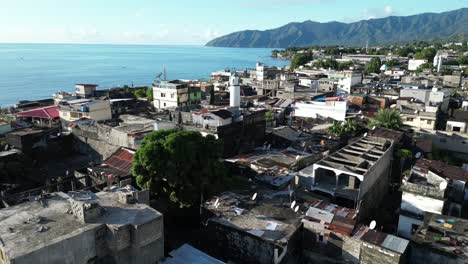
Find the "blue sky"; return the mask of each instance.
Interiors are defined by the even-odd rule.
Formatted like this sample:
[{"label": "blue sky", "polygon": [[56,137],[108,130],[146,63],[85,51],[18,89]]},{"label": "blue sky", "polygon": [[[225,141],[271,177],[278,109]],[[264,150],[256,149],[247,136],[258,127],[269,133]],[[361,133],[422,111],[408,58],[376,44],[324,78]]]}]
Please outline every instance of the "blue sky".
[{"label": "blue sky", "polygon": [[426,12],[443,12],[468,6],[468,0],[389,0],[385,1],[375,0],[238,0],[234,1],[218,0],[68,0],[0,0],[0,42],[45,43],[101,43],[124,44],[163,44],[200,45],[215,37],[236,31],[247,29],[270,29],[292,22],[298,22],[309,20],[324,22],[333,20],[347,22],[393,15],[403,16]]}]

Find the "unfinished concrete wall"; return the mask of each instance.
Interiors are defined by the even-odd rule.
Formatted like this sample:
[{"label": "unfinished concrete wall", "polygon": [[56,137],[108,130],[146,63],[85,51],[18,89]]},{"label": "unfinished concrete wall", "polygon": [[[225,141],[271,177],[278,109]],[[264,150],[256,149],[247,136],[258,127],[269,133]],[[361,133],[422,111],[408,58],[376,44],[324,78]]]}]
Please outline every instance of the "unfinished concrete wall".
[{"label": "unfinished concrete wall", "polygon": [[[33,252],[14,259],[10,259],[9,263],[13,264],[20,263],[49,264],[61,264],[65,263],[82,264],[88,264],[90,260],[97,259],[95,237],[95,229],[91,229],[83,232],[84,231],[78,229],[72,233],[68,239],[60,239],[56,242],[44,248],[40,244],[36,250],[32,249]],[[44,241],[44,243],[49,243],[52,241]],[[77,234],[74,237],[73,234]]]},{"label": "unfinished concrete wall", "polygon": [[364,242],[361,246],[360,263],[363,264],[388,264],[405,263],[405,255],[401,256],[400,254],[390,251],[381,247]]},{"label": "unfinished concrete wall", "polygon": [[224,258],[240,263],[248,263],[271,264],[274,260],[274,244],[256,236],[229,226],[218,223],[215,221],[209,221],[208,229],[215,239],[217,250]]}]

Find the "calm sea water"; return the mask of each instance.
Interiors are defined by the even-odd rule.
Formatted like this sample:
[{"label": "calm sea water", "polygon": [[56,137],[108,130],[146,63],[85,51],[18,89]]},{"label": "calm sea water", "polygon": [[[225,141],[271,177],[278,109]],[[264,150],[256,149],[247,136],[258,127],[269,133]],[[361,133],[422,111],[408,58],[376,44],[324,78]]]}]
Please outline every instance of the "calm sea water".
[{"label": "calm sea water", "polygon": [[18,100],[50,98],[51,94],[57,91],[73,91],[75,83],[94,83],[100,85],[100,89],[122,85],[150,85],[156,74],[162,72],[165,64],[168,79],[189,79],[208,78],[212,71],[227,68],[240,68],[255,67],[256,62],[261,61],[268,65],[284,65],[288,62],[273,59],[270,57],[271,49],[218,48],[198,46],[149,46],[127,45],[74,45],[52,44],[0,44],[0,107],[16,103]]}]

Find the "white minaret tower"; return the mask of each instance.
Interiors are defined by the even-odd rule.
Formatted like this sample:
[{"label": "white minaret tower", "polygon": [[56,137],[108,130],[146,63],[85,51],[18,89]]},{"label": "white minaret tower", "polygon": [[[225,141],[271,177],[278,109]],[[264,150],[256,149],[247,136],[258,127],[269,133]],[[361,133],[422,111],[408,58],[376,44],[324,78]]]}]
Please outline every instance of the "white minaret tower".
[{"label": "white minaret tower", "polygon": [[239,107],[240,105],[240,85],[239,81],[240,79],[237,73],[233,73],[230,77],[229,83],[230,101],[230,107]]}]

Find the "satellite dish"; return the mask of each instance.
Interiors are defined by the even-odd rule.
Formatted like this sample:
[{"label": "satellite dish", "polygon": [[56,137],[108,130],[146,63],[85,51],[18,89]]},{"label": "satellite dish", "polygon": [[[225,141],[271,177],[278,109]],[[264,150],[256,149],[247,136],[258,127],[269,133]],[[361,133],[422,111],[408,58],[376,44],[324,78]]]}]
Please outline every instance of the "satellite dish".
[{"label": "satellite dish", "polygon": [[295,213],[296,211],[296,214],[299,210],[299,206],[296,206],[294,210]]},{"label": "satellite dish", "polygon": [[252,197],[252,201],[254,201],[257,197],[257,193],[255,193]]},{"label": "satellite dish", "polygon": [[370,229],[373,230],[375,229],[376,225],[377,224],[375,220],[371,221],[371,222],[369,226]]},{"label": "satellite dish", "polygon": [[367,137],[368,135],[368,133],[366,133],[365,132],[364,137]]},{"label": "satellite dish", "polygon": [[301,156],[299,155],[296,156],[296,161],[299,160]]},{"label": "satellite dish", "polygon": [[446,181],[444,181],[439,184],[439,189],[441,190],[445,190],[447,188],[448,184]]},{"label": "satellite dish", "polygon": [[423,153],[419,152],[417,154],[416,152],[415,158],[417,159],[421,158],[422,154]]},{"label": "satellite dish", "polygon": [[374,130],[378,127],[375,126],[371,129]]},{"label": "satellite dish", "polygon": [[214,205],[216,208],[219,203],[219,198],[215,201]]},{"label": "satellite dish", "polygon": [[290,207],[292,209],[295,207],[296,203],[296,201],[293,201]]},{"label": "satellite dish", "polygon": [[219,203],[215,205],[216,210],[218,208],[220,204]]},{"label": "satellite dish", "polygon": [[418,111],[417,110],[413,113],[418,114]]},{"label": "satellite dish", "polygon": [[362,114],[362,110],[361,109],[358,113],[358,114]]}]

